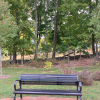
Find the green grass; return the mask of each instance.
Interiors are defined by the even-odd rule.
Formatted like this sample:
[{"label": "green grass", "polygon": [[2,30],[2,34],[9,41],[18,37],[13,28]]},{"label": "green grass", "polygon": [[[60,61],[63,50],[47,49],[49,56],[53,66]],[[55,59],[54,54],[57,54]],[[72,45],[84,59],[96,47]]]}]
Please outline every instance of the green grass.
[{"label": "green grass", "polygon": [[[60,72],[57,68],[52,68],[52,69],[48,71],[42,68],[33,69],[31,68],[3,68],[3,75],[11,75],[11,77],[7,79],[1,79],[0,82],[0,99],[5,98],[13,98],[13,97],[14,85],[13,87],[15,80],[16,80],[20,78],[20,74],[61,74],[61,70]],[[82,86],[82,91],[83,97],[82,95],[83,100],[100,100],[100,81],[94,81],[94,83],[90,86]],[[31,86],[23,86],[24,89],[24,87],[27,88],[32,88],[39,89],[37,88],[46,89],[67,89],[65,90],[72,88],[76,88],[73,86],[52,86],[48,85],[50,86],[44,85],[45,86],[38,85],[40,86],[35,85],[33,86],[29,85]],[[89,68],[90,71],[95,71],[100,70],[100,67],[77,67],[79,68],[75,68],[74,71],[81,71],[82,69]],[[19,95],[16,96],[19,97]],[[18,89],[18,84],[17,87]],[[72,97],[75,98],[77,97]]]},{"label": "green grass", "polygon": [[98,66],[93,67],[95,66],[91,67],[76,67],[74,71],[80,71],[84,69],[89,69],[91,71],[96,71],[100,70],[100,67]]}]

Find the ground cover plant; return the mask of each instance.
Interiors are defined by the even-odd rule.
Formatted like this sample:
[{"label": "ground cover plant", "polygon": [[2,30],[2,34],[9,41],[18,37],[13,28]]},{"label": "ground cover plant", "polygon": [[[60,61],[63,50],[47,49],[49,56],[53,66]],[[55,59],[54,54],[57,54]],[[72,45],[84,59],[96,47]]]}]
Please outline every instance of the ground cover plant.
[{"label": "ground cover plant", "polygon": [[[41,74],[39,73],[44,74],[62,74],[64,73],[60,70],[59,69],[57,66],[59,65],[60,67],[61,61],[60,64],[52,66],[52,68],[48,70],[44,68],[38,67],[39,68],[35,67],[24,67],[22,68],[17,66],[17,67],[12,66],[14,67],[3,68],[3,75],[10,75],[10,77],[6,79],[0,79],[0,99],[3,98],[13,98],[14,85],[14,81],[20,78],[20,74]],[[100,81],[95,81],[95,79],[91,85],[83,85],[82,91],[83,97],[82,95],[83,100],[99,100],[100,98]],[[82,67],[77,66],[79,67],[74,67],[71,74],[77,72],[81,72],[85,69],[87,69],[94,74],[95,73],[99,70],[100,70],[100,67],[98,66],[80,66]],[[40,86],[42,85],[38,86],[34,85],[36,86],[25,86],[23,87],[32,88],[36,88],[36,89],[40,88],[44,89],[42,88],[52,89],[54,88],[59,89],[63,89],[67,88],[65,89],[76,88],[73,86],[74,87],[64,86]],[[74,97],[69,97],[72,98],[76,98]],[[65,63],[65,64],[69,64],[67,63]],[[18,95],[17,95],[18,97],[20,96]],[[64,65],[64,61],[63,63]],[[69,98],[68,96],[67,98]],[[79,61],[78,62],[79,64]],[[18,88],[18,85],[17,86]]]},{"label": "ground cover plant", "polygon": [[76,72],[75,75],[76,73],[79,77],[79,82],[80,80],[82,84],[85,85],[92,85],[93,83],[93,78],[92,71],[91,73],[88,69],[84,69],[80,72]]},{"label": "ground cover plant", "polygon": [[98,71],[94,73],[93,78],[95,80],[100,81],[100,71]]}]

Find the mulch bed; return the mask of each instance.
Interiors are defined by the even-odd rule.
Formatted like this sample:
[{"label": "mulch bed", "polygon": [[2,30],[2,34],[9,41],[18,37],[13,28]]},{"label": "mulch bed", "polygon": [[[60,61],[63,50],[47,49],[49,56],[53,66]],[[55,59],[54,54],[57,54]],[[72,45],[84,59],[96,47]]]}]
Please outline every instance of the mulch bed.
[{"label": "mulch bed", "polygon": [[0,79],[3,79],[11,77],[11,75],[2,75],[1,77],[0,75]]},{"label": "mulch bed", "polygon": [[[42,96],[36,97],[32,97],[26,96],[28,97],[23,97],[23,99],[21,100],[77,100],[72,98],[68,98],[56,97],[52,97]],[[13,100],[13,98],[7,98],[5,99],[0,99],[1,100]],[[20,100],[20,98],[16,98],[16,100]]]}]

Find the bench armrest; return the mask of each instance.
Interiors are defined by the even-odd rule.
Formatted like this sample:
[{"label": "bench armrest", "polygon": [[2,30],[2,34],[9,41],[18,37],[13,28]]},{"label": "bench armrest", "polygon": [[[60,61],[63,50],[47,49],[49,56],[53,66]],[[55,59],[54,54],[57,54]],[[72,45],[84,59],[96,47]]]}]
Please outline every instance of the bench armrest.
[{"label": "bench armrest", "polygon": [[18,81],[19,81],[21,80],[16,80],[14,83],[14,88],[16,91],[16,85]]},{"label": "bench armrest", "polygon": [[79,86],[81,92],[82,90],[82,84],[79,80]]}]

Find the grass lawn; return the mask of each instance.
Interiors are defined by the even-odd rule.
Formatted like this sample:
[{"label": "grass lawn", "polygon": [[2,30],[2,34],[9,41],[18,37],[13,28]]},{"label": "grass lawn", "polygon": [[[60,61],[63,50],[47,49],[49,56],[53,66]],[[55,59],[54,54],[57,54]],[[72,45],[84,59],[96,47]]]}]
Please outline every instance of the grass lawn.
[{"label": "grass lawn", "polygon": [[[52,68],[51,70],[47,71],[45,69],[41,68],[33,69],[35,68],[3,68],[3,75],[11,75],[11,77],[7,79],[0,79],[0,99],[5,98],[13,98],[14,84],[15,80],[18,80],[20,78],[20,74],[61,74],[61,71],[60,70],[56,68]],[[82,91],[83,97],[82,95],[83,100],[100,100],[100,81],[94,81],[94,83],[90,86],[82,86]],[[44,88],[48,89],[48,88],[52,89],[56,88],[57,89],[63,89],[67,88],[65,89],[75,88],[74,86],[68,87],[70,86],[40,86],[42,85],[36,86],[37,85],[31,86],[31,85],[29,86],[24,86],[22,87],[31,88],[36,88],[36,89],[40,88]],[[87,67],[91,70],[89,71],[93,71],[100,70],[100,67]],[[75,68],[74,71],[80,71],[86,67],[77,67],[79,68]],[[17,95],[18,97],[20,96],[18,95]],[[75,98],[77,97],[72,97]]]}]

